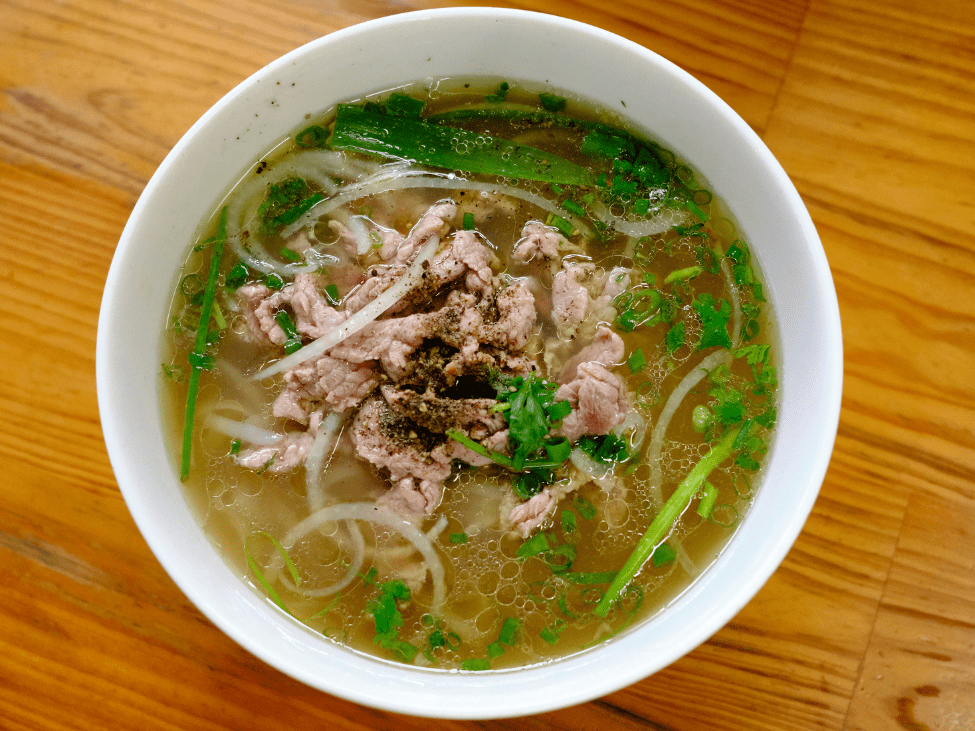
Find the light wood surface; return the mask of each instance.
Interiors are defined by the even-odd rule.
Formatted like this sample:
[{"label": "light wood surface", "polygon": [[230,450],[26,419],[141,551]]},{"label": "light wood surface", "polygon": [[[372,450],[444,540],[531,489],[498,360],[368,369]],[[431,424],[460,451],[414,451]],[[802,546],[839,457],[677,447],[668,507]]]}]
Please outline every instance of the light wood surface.
[{"label": "light wood surface", "polygon": [[543,716],[484,723],[438,723],[380,713],[312,690],[256,660],[211,625],[183,596],[149,553],[120,497],[103,445],[95,396],[94,344],[101,291],[119,235],[138,195],[168,150],[200,115],[232,87],[272,59],[313,38],[369,18],[447,3],[367,0],[0,0],[0,589],[0,729],[234,729],[500,728],[975,730],[975,13],[971,0],[649,0],[524,0],[516,5],[583,20],[635,40],[687,69],[726,100],[759,133],[788,171],[813,215],[834,273],[843,320],[846,355],[844,404],[835,452],[819,499],[797,544],[764,589],[712,640],[654,676],[600,700]]}]

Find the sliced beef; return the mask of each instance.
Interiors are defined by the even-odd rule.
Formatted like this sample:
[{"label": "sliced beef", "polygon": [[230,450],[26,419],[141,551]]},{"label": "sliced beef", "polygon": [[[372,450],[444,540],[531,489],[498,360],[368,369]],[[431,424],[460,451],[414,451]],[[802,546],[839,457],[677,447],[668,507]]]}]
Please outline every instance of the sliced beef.
[{"label": "sliced beef", "polygon": [[289,434],[273,445],[249,447],[242,450],[232,458],[237,464],[253,470],[275,474],[290,472],[305,461],[311,448],[314,437],[312,431]]},{"label": "sliced beef", "polygon": [[354,408],[378,385],[378,375],[373,364],[369,362],[355,363],[325,355],[312,360],[304,362],[284,373],[285,387],[273,404],[272,409],[274,417],[291,419],[306,424],[309,416],[324,401],[337,411]]},{"label": "sliced beef", "polygon": [[413,487],[429,496],[435,491],[438,499],[432,501],[424,497],[425,513],[431,512],[438,502],[443,481],[450,475],[451,461],[443,441],[390,409],[383,398],[377,396],[367,400],[353,420],[351,431],[351,438],[357,454],[377,467],[388,471],[392,484],[401,487],[400,482],[411,477]]},{"label": "sliced beef", "polygon": [[569,400],[573,410],[563,421],[558,433],[573,442],[585,434],[602,435],[621,423],[628,409],[628,403],[624,387],[619,378],[598,362],[587,362],[579,365],[576,377],[568,383],[559,387],[554,397],[556,401]]},{"label": "sliced beef", "polygon": [[621,362],[625,351],[625,347],[621,337],[615,332],[604,325],[600,325],[597,329],[593,342],[581,350],[566,363],[562,368],[557,379],[558,384],[564,384],[568,383],[576,378],[579,365],[588,362],[596,362],[606,366],[611,366]]},{"label": "sliced beef", "polygon": [[564,263],[562,269],[556,275],[553,283],[552,298],[553,302],[552,319],[560,330],[575,327],[585,319],[589,307],[590,297],[587,285],[592,279],[594,272],[594,266],[588,263],[580,264]]},{"label": "sliced beef", "polygon": [[562,256],[565,249],[569,247],[569,243],[557,229],[544,225],[537,221],[529,221],[523,228],[520,239],[516,244],[512,256],[519,261],[527,261],[535,259],[548,260],[558,259]]},{"label": "sliced beef", "polygon": [[397,413],[410,419],[418,425],[436,433],[443,433],[450,429],[474,429],[480,426],[481,436],[471,435],[475,439],[479,439],[488,434],[492,434],[504,428],[506,422],[502,415],[491,411],[498,403],[494,398],[447,398],[436,395],[430,391],[420,393],[407,389],[397,389],[391,386],[382,386],[381,392],[392,410]]}]

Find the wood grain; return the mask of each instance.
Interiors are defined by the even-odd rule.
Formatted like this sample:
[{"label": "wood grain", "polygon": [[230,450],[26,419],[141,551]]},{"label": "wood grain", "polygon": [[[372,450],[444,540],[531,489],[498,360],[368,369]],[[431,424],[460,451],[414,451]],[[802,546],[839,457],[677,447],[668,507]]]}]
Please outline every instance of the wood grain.
[{"label": "wood grain", "polygon": [[94,344],[101,291],[118,237],[142,188],[170,148],[205,110],[241,80],[280,54],[323,34],[369,19],[407,10],[466,3],[284,0],[66,0],[55,3],[0,0],[0,277],[5,295],[0,306],[0,454],[4,464],[0,519],[0,729],[427,729],[731,729],[975,730],[975,245],[975,21],[970,0],[755,0],[621,0],[522,0],[505,4],[591,22],[659,52],[711,87],[760,133],[794,181],[815,219],[834,274],[843,319],[846,360],[843,409],[837,444],[820,498],[794,548],[763,590],[712,640],[650,678],[595,702],[541,716],[480,723],[424,721],[371,710],[312,690],[259,662],[218,631],[179,592],[143,543],[118,492],[102,443],[94,384]]}]

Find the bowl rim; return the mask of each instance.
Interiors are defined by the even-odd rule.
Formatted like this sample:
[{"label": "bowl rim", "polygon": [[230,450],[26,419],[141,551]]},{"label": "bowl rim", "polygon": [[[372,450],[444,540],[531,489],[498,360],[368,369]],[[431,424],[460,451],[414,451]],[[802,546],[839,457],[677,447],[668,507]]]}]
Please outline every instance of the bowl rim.
[{"label": "bowl rim", "polygon": [[[816,498],[830,460],[839,420],[843,372],[842,340],[838,304],[826,256],[809,214],[788,176],[755,132],[722,100],[694,77],[650,50],[610,32],[577,21],[529,11],[479,7],[421,10],[372,20],[337,31],[310,42],[273,61],[236,86],[208,110],[173,147],[147,185],[125,226],[107,278],[99,318],[96,349],[96,373],[99,409],[107,451],[128,508],[151,550],[178,587],[217,627],[251,653],[281,671],[313,687],[365,705],[401,713],[438,718],[480,719],[516,716],[553,710],[602,696],[644,678],[685,654],[719,630],[753,597],[785,557],[798,536]],[[539,666],[491,672],[482,676],[396,667],[374,670],[384,681],[361,684],[334,681],[293,662],[283,662],[279,653],[270,651],[265,639],[250,635],[239,626],[236,614],[210,596],[201,584],[184,575],[172,552],[164,526],[158,526],[138,488],[138,463],[123,448],[118,437],[127,427],[111,385],[115,377],[111,362],[117,339],[113,326],[122,275],[131,265],[133,239],[148,203],[191,140],[256,84],[266,81],[320,47],[409,22],[457,18],[477,22],[522,21],[586,35],[655,64],[709,104],[749,145],[787,201],[806,242],[816,291],[822,298],[829,347],[821,363],[827,390],[818,419],[824,427],[808,459],[810,469],[802,499],[794,507],[794,520],[755,563],[762,582],[742,582],[725,596],[727,604],[708,621],[694,628],[691,638],[650,662],[626,663],[618,641],[607,643],[598,649]],[[565,675],[574,671],[577,677],[563,693],[540,698],[521,693],[501,704],[487,686],[515,687],[510,683],[496,683],[494,679],[518,675],[529,681],[565,683]],[[445,676],[475,694],[440,707],[418,705]],[[375,695],[382,682],[401,682],[410,692]],[[613,672],[594,667],[593,656],[615,656]],[[680,595],[679,602],[692,601],[703,589],[699,579]],[[264,603],[265,615],[275,622],[280,611]],[[649,620],[627,634],[634,637],[650,624]],[[367,664],[377,661],[365,655]]]}]

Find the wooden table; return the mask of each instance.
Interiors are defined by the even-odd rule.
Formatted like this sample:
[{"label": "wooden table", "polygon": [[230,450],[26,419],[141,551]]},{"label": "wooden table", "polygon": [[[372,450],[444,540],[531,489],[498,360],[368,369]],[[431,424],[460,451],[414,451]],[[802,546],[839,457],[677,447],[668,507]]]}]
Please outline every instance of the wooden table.
[{"label": "wooden table", "polygon": [[210,624],[184,597],[153,558],[127,512],[106,457],[95,404],[94,344],[101,289],[125,220],[155,167],[192,122],[235,84],[277,56],[311,39],[366,19],[427,6],[413,0],[200,0],[0,0],[0,333],[0,455],[0,729],[140,729],[482,728],[839,729],[975,729],[975,59],[975,18],[970,0],[759,0],[731,3],[720,0],[523,0],[518,6],[582,19],[642,43],[691,72],[731,104],[763,138],[788,171],[813,215],[833,269],[842,312],[846,352],[845,398],[835,453],[819,499],[800,538],[780,569],[750,604],[710,641],[658,674],[613,695],[569,710],[504,722],[439,724],[372,711],[307,688],[254,659]]}]

